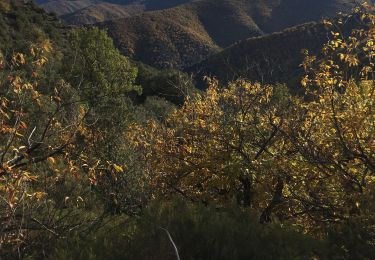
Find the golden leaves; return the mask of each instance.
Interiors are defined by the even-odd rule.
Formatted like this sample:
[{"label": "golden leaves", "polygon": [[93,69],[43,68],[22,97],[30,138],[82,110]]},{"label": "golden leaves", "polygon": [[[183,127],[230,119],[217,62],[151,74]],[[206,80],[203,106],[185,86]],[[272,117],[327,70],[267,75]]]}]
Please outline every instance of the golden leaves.
[{"label": "golden leaves", "polygon": [[324,58],[319,60],[312,56],[307,55],[303,64],[304,67],[311,80],[303,79],[302,84],[307,88],[310,93],[317,90],[316,87],[332,89],[339,88],[345,88],[351,79],[358,80],[365,80],[371,77],[374,66],[373,59],[375,56],[375,49],[374,45],[375,37],[375,16],[370,13],[370,7],[366,6],[359,6],[355,12],[359,14],[362,21],[353,29],[349,35],[341,33],[345,30],[345,24],[344,19],[339,19],[341,22],[326,21],[322,22],[332,28],[334,22],[335,31],[331,31],[331,40],[323,46],[322,53]]},{"label": "golden leaves", "polygon": [[44,66],[48,61],[48,58],[44,57],[42,57],[38,59],[33,62],[33,64],[40,68]]},{"label": "golden leaves", "polygon": [[37,192],[33,193],[29,195],[31,198],[36,198],[34,199],[40,200],[47,196],[47,193],[43,192]]},{"label": "golden leaves", "polygon": [[17,54],[14,54],[12,58],[12,62],[13,64],[18,66],[20,65],[24,65],[26,62],[24,54],[20,53],[15,53]]},{"label": "golden leaves", "polygon": [[354,67],[359,65],[359,61],[357,57],[354,55],[347,54],[341,53],[339,53],[340,60],[346,62],[349,66],[350,67]]},{"label": "golden leaves", "polygon": [[48,156],[47,161],[52,165],[56,164],[56,162],[55,158],[51,157],[49,157]]},{"label": "golden leaves", "polygon": [[113,164],[113,167],[117,173],[124,172],[124,171],[123,167],[120,166],[116,164]]},{"label": "golden leaves", "polygon": [[[325,220],[330,217],[337,221],[339,215],[355,203],[359,188],[363,189],[361,182],[368,183],[374,179],[367,174],[372,166],[365,161],[373,160],[374,148],[374,126],[375,88],[373,80],[367,81],[363,80],[373,71],[372,56],[374,37],[368,30],[353,31],[350,38],[343,35],[338,30],[332,33],[332,39],[325,45],[321,56],[307,56],[303,64],[307,74],[301,81],[307,92],[307,98],[288,97],[285,106],[279,107],[281,101],[272,102],[275,97],[276,87],[250,83],[244,80],[238,80],[230,83],[225,87],[220,86],[216,80],[212,80],[206,93],[187,100],[183,107],[174,112],[168,119],[165,126],[154,121],[144,126],[136,125],[132,126],[129,134],[131,142],[142,154],[142,159],[146,160],[148,174],[152,176],[155,188],[164,187],[160,193],[174,192],[174,188],[181,190],[188,197],[216,201],[220,200],[220,191],[227,190],[227,197],[239,190],[238,178],[242,175],[254,179],[254,207],[265,206],[272,196],[275,179],[282,178],[285,182],[285,205],[280,206],[280,213],[295,219],[299,212],[304,212],[315,206],[323,208],[330,214],[322,214],[312,210],[312,218]],[[306,224],[307,216],[297,216]],[[332,22],[325,21],[327,26],[333,26]]]},{"label": "golden leaves", "polygon": [[330,21],[325,19],[324,21],[323,19],[323,23],[326,27],[330,27],[333,26],[333,23]]},{"label": "golden leaves", "polygon": [[[7,63],[4,57],[0,57],[1,69],[5,68],[4,81],[0,82],[4,94],[0,99],[0,149],[1,153],[0,164],[0,195],[7,200],[9,208],[16,209],[21,203],[28,203],[32,200],[43,200],[48,196],[45,185],[40,185],[38,176],[45,176],[44,180],[46,185],[53,185],[57,180],[62,178],[61,175],[69,173],[77,178],[80,178],[82,169],[77,164],[72,155],[74,151],[74,135],[79,126],[83,129],[81,122],[83,116],[78,115],[79,111],[73,110],[69,121],[64,121],[62,115],[63,111],[59,105],[63,100],[61,93],[66,90],[65,85],[60,87],[60,82],[56,80],[57,87],[61,92],[53,92],[48,89],[40,89],[44,66],[47,65],[49,53],[54,50],[50,41],[44,41],[39,44],[32,45],[27,53],[14,53]],[[55,173],[50,175],[46,172]],[[60,156],[59,161],[56,156]]]},{"label": "golden leaves", "polygon": [[[156,122],[150,123],[143,127],[139,125],[131,127],[130,139],[135,146],[143,153],[145,160],[149,166],[150,175],[154,177],[156,188],[165,187],[164,190],[155,190],[156,193],[160,192],[165,193],[169,186],[168,183],[178,183],[178,187],[190,196],[202,198],[207,197],[218,199],[219,195],[212,191],[216,189],[233,189],[236,181],[244,168],[260,168],[269,164],[265,157],[259,155],[259,161],[252,163],[252,167],[244,167],[250,163],[243,159],[243,153],[254,158],[261,149],[258,144],[262,142],[262,135],[269,135],[273,128],[269,123],[281,124],[282,120],[276,114],[276,110],[268,107],[273,97],[274,91],[272,86],[264,85],[257,83],[252,84],[244,80],[238,80],[231,83],[226,88],[219,86],[217,81],[212,81],[206,93],[190,99],[185,102],[184,106],[173,113],[167,120],[168,128]],[[242,137],[244,141],[243,146],[244,152],[236,150]],[[267,147],[267,152],[275,152],[274,141],[271,147]],[[253,169],[247,174],[252,174]],[[261,134],[255,134],[259,130]],[[199,190],[197,186],[203,187]]]},{"label": "golden leaves", "polygon": [[0,4],[0,12],[8,13],[12,8],[10,3],[6,1],[1,1]]},{"label": "golden leaves", "polygon": [[52,51],[53,49],[51,41],[48,39],[45,40],[41,43],[39,47],[41,48],[41,50],[48,53]]},{"label": "golden leaves", "polygon": [[311,81],[310,80],[308,75],[307,75],[301,80],[301,84],[303,87],[307,87]]}]

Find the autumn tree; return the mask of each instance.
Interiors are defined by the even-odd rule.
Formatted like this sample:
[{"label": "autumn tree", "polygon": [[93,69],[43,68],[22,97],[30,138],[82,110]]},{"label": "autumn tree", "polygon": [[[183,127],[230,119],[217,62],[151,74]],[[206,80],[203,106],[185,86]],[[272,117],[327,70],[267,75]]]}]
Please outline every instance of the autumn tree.
[{"label": "autumn tree", "polygon": [[[277,86],[270,86],[238,80],[231,83],[226,87],[219,86],[215,80],[210,82],[210,87],[205,94],[187,100],[182,108],[171,115],[164,125],[152,121],[145,127],[135,125],[130,137],[143,154],[148,166],[149,175],[160,194],[169,197],[173,192],[192,200],[218,204],[236,199],[240,205],[260,210],[260,222],[270,222],[275,215],[280,220],[292,220],[305,230],[314,229],[334,223],[341,223],[349,218],[361,213],[371,196],[374,168],[374,85],[373,81],[374,33],[374,22],[373,7],[365,5],[354,10],[353,14],[332,22],[325,22],[332,29],[332,39],[324,46],[320,57],[308,56],[303,64],[308,74],[302,81],[306,91],[305,97],[289,96]],[[346,28],[354,28],[349,35]]]},{"label": "autumn tree", "polygon": [[[299,202],[292,207],[296,209],[293,214],[302,215],[319,223],[326,222],[330,223],[341,222],[362,214],[372,197],[375,165],[374,153],[375,149],[374,136],[375,132],[374,93],[373,61],[374,55],[375,25],[374,7],[366,5],[354,10],[353,14],[333,23],[326,20],[326,24],[332,31],[332,39],[323,48],[321,57],[307,56],[304,65],[308,75],[301,81],[306,89],[306,99],[294,99],[294,109],[283,131],[286,137],[291,143],[296,156],[291,162],[288,170],[296,182],[288,190],[292,199]],[[348,24],[356,26],[348,36],[344,29]]]},{"label": "autumn tree", "polygon": [[[53,86],[40,85],[40,76],[45,68],[49,56],[53,49],[50,41],[46,40],[40,45],[32,45],[27,53],[15,53],[10,60],[2,56],[0,60],[1,86],[0,121],[1,119],[0,156],[1,228],[0,242],[2,254],[10,256],[18,250],[24,249],[40,242],[36,238],[40,233],[44,233],[46,237],[59,235],[61,226],[57,225],[58,214],[52,219],[48,208],[64,201],[46,200],[47,195],[46,191],[56,182],[67,174],[73,174],[77,173],[74,161],[70,156],[69,150],[74,149],[73,143],[82,130],[82,121],[85,116],[85,111],[76,106],[69,106],[69,86],[63,80],[55,82]],[[61,168],[56,165],[61,163],[66,166]],[[47,210],[44,214],[40,215],[41,210]],[[43,200],[47,207],[41,207]],[[19,252],[19,258],[24,253]],[[73,221],[68,225],[74,225]]]},{"label": "autumn tree", "polygon": [[[120,163],[111,161],[117,157],[105,157],[98,150],[96,145],[100,140],[111,141],[110,139],[97,139],[103,136],[100,128],[96,127],[92,111],[101,112],[100,124],[105,125],[105,113],[97,108],[108,108],[110,104],[103,101],[107,94],[107,101],[124,98],[117,93],[127,91],[132,87],[128,85],[134,78],[134,70],[122,63],[118,63],[122,56],[115,56],[116,60],[110,60],[119,65],[124,72],[120,76],[129,76],[129,83],[120,83],[119,77],[115,83],[111,77],[98,69],[84,72],[95,74],[103,81],[90,77],[92,83],[85,81],[87,85],[102,87],[103,99],[98,99],[96,103],[88,98],[97,98],[93,93],[85,92],[71,82],[63,79],[61,72],[50,72],[56,68],[49,65],[59,62],[61,50],[55,49],[50,40],[46,39],[30,46],[27,51],[14,53],[11,57],[0,55],[0,133],[0,194],[1,202],[0,219],[1,223],[0,234],[0,256],[9,258],[47,255],[54,242],[73,233],[83,235],[100,226],[112,205],[116,210],[114,190],[130,198],[122,203],[132,211],[134,203],[130,194],[118,180],[125,175],[126,169]],[[100,62],[107,62],[104,58]],[[126,184],[130,182],[128,177]]]},{"label": "autumn tree", "polygon": [[202,201],[206,203],[233,200],[246,207],[251,207],[265,210],[263,219],[269,218],[271,208],[275,207],[280,198],[283,185],[283,172],[276,162],[281,157],[286,145],[281,138],[279,128],[283,123],[288,103],[283,86],[274,87],[257,84],[251,84],[242,80],[231,83],[227,88],[220,87],[216,81],[211,81],[211,86],[204,95],[192,99],[188,99],[182,108],[170,116],[165,126],[152,122],[144,129],[135,126],[134,142],[144,153],[145,159],[149,164],[149,173],[159,191],[164,194],[177,193],[193,201]]}]

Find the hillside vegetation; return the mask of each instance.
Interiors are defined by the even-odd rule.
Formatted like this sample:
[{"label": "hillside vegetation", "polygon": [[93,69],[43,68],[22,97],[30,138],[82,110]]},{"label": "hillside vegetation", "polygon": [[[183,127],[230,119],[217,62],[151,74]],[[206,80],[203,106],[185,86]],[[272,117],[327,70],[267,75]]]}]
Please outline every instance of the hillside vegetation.
[{"label": "hillside vegetation", "polygon": [[55,0],[51,1],[47,0],[40,0],[35,2],[41,4],[44,9],[48,12],[54,13],[58,16],[60,16],[70,14],[87,7],[94,5],[100,1],[92,0],[78,0],[74,1],[60,0]]},{"label": "hillside vegetation", "polygon": [[109,20],[117,19],[137,15],[144,12],[144,5],[135,4],[129,5],[118,5],[109,3],[101,2],[96,3],[75,11],[60,16],[60,18],[69,24],[77,25],[86,24],[92,24]]},{"label": "hillside vegetation", "polygon": [[139,16],[111,21],[98,25],[103,28],[107,28],[110,36],[114,39],[116,46],[125,54],[137,60],[158,68],[174,67],[181,68],[191,65],[214,53],[218,52],[223,47],[242,39],[254,36],[260,36],[262,32],[252,19],[238,2],[224,1],[200,1],[184,5],[169,9],[144,14]]},{"label": "hillside vegetation", "polygon": [[21,50],[24,48],[28,48],[30,44],[42,41],[47,37],[55,43],[60,45],[64,44],[64,35],[67,31],[67,27],[52,15],[48,14],[32,2],[28,2],[24,3],[20,1],[4,0],[0,3],[0,50],[7,53],[10,53]]},{"label": "hillside vegetation", "polygon": [[[223,52],[224,56],[212,56],[219,65],[227,56],[231,65],[225,68],[249,74],[247,79],[232,72],[233,81],[223,69],[223,81],[208,77],[206,90],[197,90],[191,76],[175,69],[159,70],[130,59],[120,52],[105,30],[89,26],[66,26],[31,2],[22,0],[2,0],[0,4],[0,157],[0,259],[213,259],[217,260],[270,259],[373,259],[375,254],[375,65],[375,5],[359,5],[350,12],[319,23],[309,23],[279,32],[249,39],[228,47]],[[197,11],[189,14],[179,13],[187,30],[189,18],[200,17],[194,25],[207,34],[194,36],[222,49],[225,43],[218,41],[223,35],[214,26],[213,15],[204,15]],[[297,50],[306,43],[311,50],[305,51],[300,61],[301,71],[288,70],[288,63],[297,64]],[[286,84],[278,83],[279,79],[298,83],[302,91],[293,94]],[[169,10],[187,10],[185,5],[164,10],[164,16],[168,18]],[[260,65],[258,75],[242,68]],[[246,53],[251,53],[246,62],[240,59]],[[242,24],[251,25],[254,20],[244,20]],[[261,64],[248,59],[267,60]],[[209,2],[198,0],[199,6]],[[250,77],[262,79],[255,83]],[[258,34],[264,33],[258,25]]]},{"label": "hillside vegetation", "polygon": [[264,83],[270,83],[283,82],[296,88],[304,69],[300,66],[304,56],[304,50],[308,50],[312,53],[317,53],[319,49],[329,36],[329,33],[321,23],[310,23],[287,29],[283,31],[260,37],[251,38],[229,47],[224,50],[185,70],[194,74],[198,84],[202,89],[205,85],[203,78],[209,76],[217,78],[220,82],[227,83],[237,78],[241,78]]},{"label": "hillside vegetation", "polygon": [[98,25],[103,28],[107,28],[110,36],[114,39],[116,45],[122,53],[134,59],[158,68],[172,67],[179,68],[186,68],[206,58],[224,48],[241,40],[281,30],[304,22],[318,20],[324,17],[331,17],[339,11],[348,11],[352,5],[347,0],[322,0],[316,1],[304,0],[300,1],[292,0],[271,1],[251,0],[201,0],[164,10],[146,13],[138,16],[110,21]]},{"label": "hillside vegetation", "polygon": [[56,13],[55,14],[67,23],[79,25],[86,24],[91,24],[108,20],[133,16],[148,11],[165,9],[189,2],[193,0],[179,0],[171,1],[149,0],[39,0],[38,3],[48,12]]}]

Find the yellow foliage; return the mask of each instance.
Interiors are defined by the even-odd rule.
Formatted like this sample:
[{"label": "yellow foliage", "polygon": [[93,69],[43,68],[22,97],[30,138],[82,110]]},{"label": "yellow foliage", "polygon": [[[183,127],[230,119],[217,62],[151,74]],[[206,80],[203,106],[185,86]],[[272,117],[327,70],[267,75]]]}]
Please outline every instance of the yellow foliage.
[{"label": "yellow foliage", "polygon": [[[306,90],[306,97],[278,97],[277,87],[237,80],[222,88],[216,80],[209,80],[210,86],[206,93],[187,100],[185,104],[171,115],[165,125],[150,121],[147,127],[134,125],[128,136],[134,145],[141,151],[148,166],[148,173],[155,188],[155,195],[165,196],[170,193],[178,193],[192,200],[216,203],[230,199],[235,199],[244,206],[250,206],[262,212],[261,221],[269,221],[271,212],[283,219],[292,219],[305,230],[320,228],[321,223],[343,221],[365,209],[359,201],[371,197],[375,171],[375,118],[374,114],[375,90],[373,64],[375,33],[374,17],[366,13],[361,19],[363,30],[354,29],[349,38],[336,31],[332,33],[332,39],[322,48],[322,57],[307,56],[303,65],[307,73],[301,82]],[[326,22],[326,26],[332,26],[332,22]]]}]

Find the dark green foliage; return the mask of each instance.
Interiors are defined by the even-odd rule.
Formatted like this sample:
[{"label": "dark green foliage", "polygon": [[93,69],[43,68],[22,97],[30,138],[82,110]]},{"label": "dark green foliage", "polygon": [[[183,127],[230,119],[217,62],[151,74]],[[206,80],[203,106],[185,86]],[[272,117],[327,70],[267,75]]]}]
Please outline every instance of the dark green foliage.
[{"label": "dark green foliage", "polygon": [[155,203],[148,208],[131,229],[129,223],[121,224],[115,228],[104,230],[86,242],[80,243],[67,243],[56,251],[57,258],[64,259],[176,259],[172,244],[163,228],[169,231],[179,250],[181,259],[275,259],[275,255],[279,259],[308,259],[314,256],[323,256],[326,248],[324,243],[299,233],[290,228],[278,225],[264,226],[258,223],[258,216],[252,212],[243,211],[235,207],[220,209],[186,203],[181,201],[171,203]]},{"label": "dark green foliage", "polygon": [[327,230],[328,235],[327,240],[330,245],[330,252],[331,258],[340,259],[372,259],[375,255],[375,217],[374,213],[375,209],[375,202],[373,194],[368,200],[362,200],[361,203],[364,209],[361,214],[353,217],[338,225],[332,225]]},{"label": "dark green foliage", "polygon": [[[78,101],[87,105],[90,111],[88,118],[91,122],[95,122],[95,127],[100,128],[104,131],[105,135],[114,134],[116,137],[126,124],[125,116],[129,105],[129,101],[126,97],[130,91],[135,91],[139,92],[140,88],[135,86],[134,82],[137,74],[137,69],[130,63],[128,59],[120,54],[113,45],[112,41],[105,32],[93,27],[92,29],[77,29],[72,31],[69,37],[70,45],[70,51],[65,54],[64,61],[64,77],[73,87],[79,93],[80,99]],[[108,143],[109,138],[104,142],[106,148],[111,149],[116,142]]]},{"label": "dark green foliage", "polygon": [[128,93],[132,91],[140,92],[140,88],[134,84],[137,73],[137,69],[130,63],[128,59],[120,54],[115,48],[112,41],[105,32],[95,28],[91,29],[77,29],[72,31],[69,37],[70,45],[70,51],[65,54],[64,61],[64,74],[65,78],[73,87],[78,92],[80,97],[79,102],[86,104],[89,109],[89,113],[87,119],[102,131],[103,135],[98,137],[97,150],[98,154],[103,153],[100,157],[113,157],[117,146],[121,145],[117,139],[122,139],[121,133],[129,122],[126,119],[130,104],[129,100],[127,97]]},{"label": "dark green foliage", "polygon": [[154,205],[140,222],[139,230],[131,246],[133,252],[130,258],[147,259],[174,259],[173,250],[166,234],[160,227],[168,230],[179,248],[181,259],[272,259],[276,256],[280,259],[304,259],[313,256],[313,251],[319,248],[320,243],[291,230],[277,226],[263,226],[259,224],[257,215],[250,212],[242,212],[239,208],[217,209],[201,206],[194,206],[180,202],[170,205]]},{"label": "dark green foliage", "polygon": [[375,252],[375,230],[374,228],[375,224],[375,220],[373,215],[370,216],[354,218],[349,220],[345,223],[340,225],[333,229],[329,233],[328,240],[331,246],[331,257],[338,259],[340,255],[340,259],[373,259]]},{"label": "dark green foliage", "polygon": [[176,109],[176,106],[172,103],[163,98],[156,96],[150,96],[148,97],[147,97],[143,104],[143,106],[148,113],[149,116],[154,118],[162,122],[165,122],[165,118],[166,120],[170,114]]},{"label": "dark green foliage", "polygon": [[92,188],[101,198],[105,212],[112,214],[123,212],[130,214],[136,213],[147,198],[147,187],[140,188],[144,175],[141,169],[143,165],[138,162],[137,154],[133,152],[127,143],[124,133],[131,122],[142,120],[143,112],[136,109],[128,96],[132,90],[137,96],[142,88],[134,84],[138,70],[126,57],[122,56],[114,46],[112,41],[105,32],[97,28],[77,29],[72,31],[69,38],[72,50],[64,57],[64,75],[66,79],[79,94],[79,103],[84,104],[89,109],[85,120],[96,132],[95,141],[92,145],[92,156],[103,161],[111,161],[121,165],[126,165],[127,169],[126,174],[121,174],[114,180],[112,175],[101,175],[101,184]]},{"label": "dark green foliage", "polygon": [[115,48],[112,41],[107,35],[105,31],[102,31],[96,28],[90,29],[77,29],[72,32],[69,38],[71,45],[71,51],[66,57],[64,63],[66,66],[66,70],[68,81],[80,92],[82,97],[87,101],[90,106],[98,106],[98,102],[108,102],[108,99],[121,95],[135,89],[133,85],[137,72],[136,68],[132,67],[127,58],[121,55]]},{"label": "dark green foliage", "polygon": [[[45,187],[43,183],[33,185],[33,189],[43,188],[48,194],[44,199],[30,204],[28,212],[33,217],[33,221],[25,218],[25,224],[33,233],[26,246],[17,258],[13,255],[4,255],[0,251],[0,256],[6,259],[16,259],[20,256],[26,259],[35,259],[46,258],[54,249],[55,243],[67,236],[72,236],[78,233],[82,235],[88,234],[90,231],[89,227],[93,229],[101,228],[101,222],[104,217],[103,210],[103,206],[100,196],[96,193],[87,185],[88,179],[80,180],[70,175],[61,175],[56,178],[56,184]],[[40,179],[49,178],[58,175],[47,167],[39,166],[38,169]],[[49,230],[44,228],[38,223],[43,223],[52,229]],[[61,167],[61,164],[56,167]]]},{"label": "dark green foliage", "polygon": [[143,102],[149,96],[157,96],[175,104],[180,105],[183,103],[185,97],[193,95],[198,91],[194,86],[192,80],[189,75],[181,72],[177,70],[170,69],[162,70],[158,70],[146,65],[139,63],[138,67],[138,71],[137,84],[142,86],[142,95],[138,97],[138,102]]},{"label": "dark green foliage", "polygon": [[[66,34],[69,30],[67,26],[58,21],[56,17],[45,12],[31,1],[15,0],[2,0],[0,7],[0,57],[3,56],[8,60],[15,53],[20,52],[26,54],[30,54],[30,47],[40,44],[50,44],[52,48],[52,53],[46,54],[49,64],[48,69],[44,69],[37,72],[41,87],[40,91],[49,92],[53,91],[55,85],[61,78],[59,74],[61,69],[61,62],[64,52],[69,52],[69,48],[67,44]],[[22,68],[24,76],[31,77],[32,69],[29,63]]]},{"label": "dark green foliage", "polygon": [[234,206],[229,206],[221,209],[195,204],[191,204],[178,200],[172,203],[166,202],[154,202],[139,216],[138,220],[125,217],[118,218],[103,229],[99,229],[86,239],[81,239],[73,237],[59,244],[54,253],[54,258],[59,259],[171,259],[176,259],[175,252],[166,232],[167,229],[178,249],[181,259],[284,259],[372,259],[375,253],[374,241],[375,237],[373,227],[374,221],[372,217],[354,219],[345,224],[332,227],[328,232],[328,238],[320,240],[307,235],[302,234],[287,224],[276,223],[265,225],[259,224],[259,214],[250,210],[244,210]]},{"label": "dark green foliage", "polygon": [[16,51],[23,51],[29,48],[30,44],[39,42],[47,38],[51,39],[56,45],[60,46],[64,44],[64,39],[63,34],[66,30],[66,26],[59,22],[55,16],[45,13],[41,8],[36,6],[32,1],[26,2],[19,0],[3,0],[2,4],[0,7],[0,50],[6,54],[10,54]]}]

